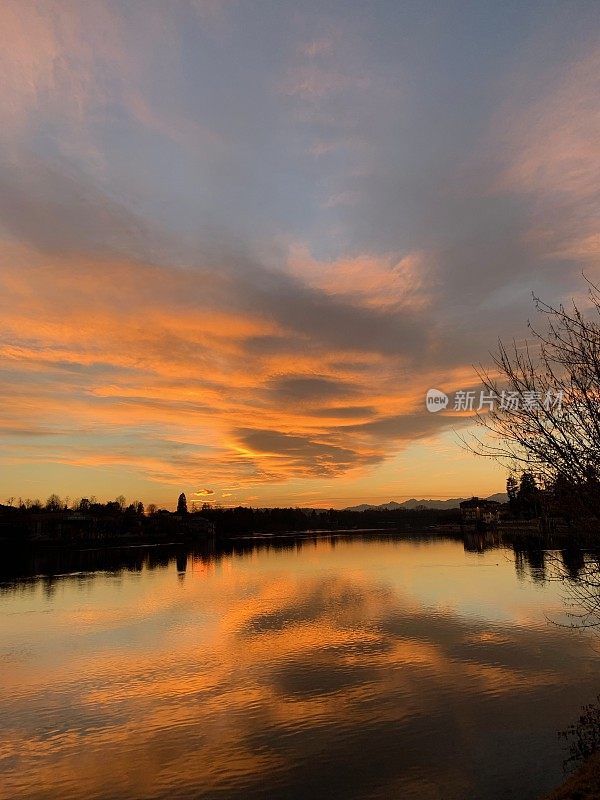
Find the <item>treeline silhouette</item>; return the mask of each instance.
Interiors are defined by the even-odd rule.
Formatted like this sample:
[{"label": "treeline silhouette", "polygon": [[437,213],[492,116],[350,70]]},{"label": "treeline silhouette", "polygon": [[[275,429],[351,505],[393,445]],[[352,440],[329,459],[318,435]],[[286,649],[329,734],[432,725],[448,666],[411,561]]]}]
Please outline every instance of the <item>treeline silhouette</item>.
[{"label": "treeline silhouette", "polygon": [[8,499],[6,504],[0,505],[0,541],[6,543],[99,541],[121,539],[135,539],[153,541],[204,537],[208,535],[227,536],[290,532],[374,529],[389,529],[402,531],[421,530],[442,526],[458,526],[460,521],[459,509],[369,509],[361,511],[289,508],[216,507],[205,504],[199,509],[188,510],[185,494],[180,494],[175,513],[136,501],[128,504],[123,496],[105,503],[86,498],[70,503],[53,493],[46,502]]},{"label": "treeline silhouette", "polygon": [[360,511],[353,511],[341,509],[259,508],[244,507],[222,508],[204,506],[200,512],[215,524],[216,533],[227,535],[261,533],[274,533],[282,531],[299,531],[380,529],[409,530],[424,529],[446,525],[460,525],[460,513],[458,509],[399,509],[395,510],[371,509]]},{"label": "treeline silhouette", "polygon": [[508,518],[519,520],[559,520],[569,527],[575,529],[581,529],[584,525],[598,531],[598,517],[589,510],[594,507],[600,508],[600,478],[597,470],[588,469],[576,488],[566,477],[561,476],[540,485],[539,480],[530,470],[523,471],[519,476],[512,474],[507,478]]}]

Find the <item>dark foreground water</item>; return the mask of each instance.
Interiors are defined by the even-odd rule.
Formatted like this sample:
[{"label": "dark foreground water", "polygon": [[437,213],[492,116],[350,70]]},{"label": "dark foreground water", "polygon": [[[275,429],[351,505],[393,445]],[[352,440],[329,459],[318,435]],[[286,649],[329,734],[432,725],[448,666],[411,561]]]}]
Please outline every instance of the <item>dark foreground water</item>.
[{"label": "dark foreground water", "polygon": [[[219,554],[155,548],[45,555],[0,566],[0,794],[2,798],[118,799],[173,798],[366,798],[516,800],[535,798],[561,781],[565,746],[557,736],[598,693],[600,660],[591,637],[554,624],[564,619],[565,598],[577,584],[587,556],[580,552],[555,553],[499,547],[476,552],[482,541],[438,538],[395,538],[374,536],[282,538],[254,544],[242,539]],[[549,580],[556,573],[568,575],[566,582]]]}]

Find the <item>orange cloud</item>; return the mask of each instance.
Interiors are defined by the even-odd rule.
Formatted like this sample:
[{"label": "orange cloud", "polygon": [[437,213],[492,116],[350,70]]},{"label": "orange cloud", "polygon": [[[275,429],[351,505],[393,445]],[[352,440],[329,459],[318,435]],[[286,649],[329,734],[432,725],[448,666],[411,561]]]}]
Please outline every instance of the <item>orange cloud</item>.
[{"label": "orange cloud", "polygon": [[[383,460],[416,435],[433,435],[438,425],[425,415],[422,432],[410,425],[411,413],[420,408],[429,377],[424,375],[407,387],[398,371],[403,361],[392,353],[379,352],[360,338],[344,347],[335,328],[313,337],[313,325],[275,312],[277,300],[246,305],[245,289],[237,287],[235,272],[211,273],[210,281],[201,280],[202,272],[138,262],[79,255],[60,259],[5,240],[0,250],[2,308],[0,354],[7,370],[0,424],[7,433],[32,434],[15,452],[8,443],[3,450],[10,463],[45,461],[74,465],[117,465],[134,469],[152,480],[169,484],[195,484],[199,467],[215,481],[261,483],[361,471]],[[321,265],[303,251],[295,251],[290,258],[290,279],[298,282],[301,302],[332,302],[336,312],[380,315],[391,305],[410,309],[419,307],[419,256],[407,257],[392,268],[367,258]],[[116,443],[127,433],[132,441]],[[43,439],[52,435],[51,448]]]},{"label": "orange cloud", "polygon": [[359,256],[327,262],[320,262],[312,258],[306,247],[298,246],[291,250],[289,269],[308,283],[330,294],[346,297],[349,301],[378,308],[394,307],[400,308],[425,309],[430,303],[430,298],[435,288],[434,274],[424,253],[412,252],[402,256]]}]

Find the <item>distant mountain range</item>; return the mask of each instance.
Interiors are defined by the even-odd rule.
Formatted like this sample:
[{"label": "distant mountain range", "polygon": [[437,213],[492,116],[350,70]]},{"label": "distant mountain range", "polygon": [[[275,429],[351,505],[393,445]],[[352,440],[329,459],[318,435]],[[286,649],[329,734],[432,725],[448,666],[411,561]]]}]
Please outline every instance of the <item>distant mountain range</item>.
[{"label": "distant mountain range", "polygon": [[[430,509],[451,509],[458,508],[460,503],[469,498],[454,498],[446,500],[420,499],[422,500],[412,498],[401,503],[394,501],[378,505],[366,504],[362,504],[344,509],[350,511],[385,510],[413,510],[420,507],[424,507]],[[507,493],[497,493],[483,499],[503,503],[507,502],[508,498]]]}]

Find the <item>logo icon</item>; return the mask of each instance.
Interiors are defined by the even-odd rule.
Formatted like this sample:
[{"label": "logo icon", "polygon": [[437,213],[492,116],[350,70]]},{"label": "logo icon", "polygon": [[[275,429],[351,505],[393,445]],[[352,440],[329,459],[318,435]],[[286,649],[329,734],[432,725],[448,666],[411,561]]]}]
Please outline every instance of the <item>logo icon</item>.
[{"label": "logo icon", "polygon": [[447,407],[449,400],[448,396],[443,392],[437,389],[432,388],[427,391],[426,398],[426,406],[428,411],[434,413],[444,409]]}]

